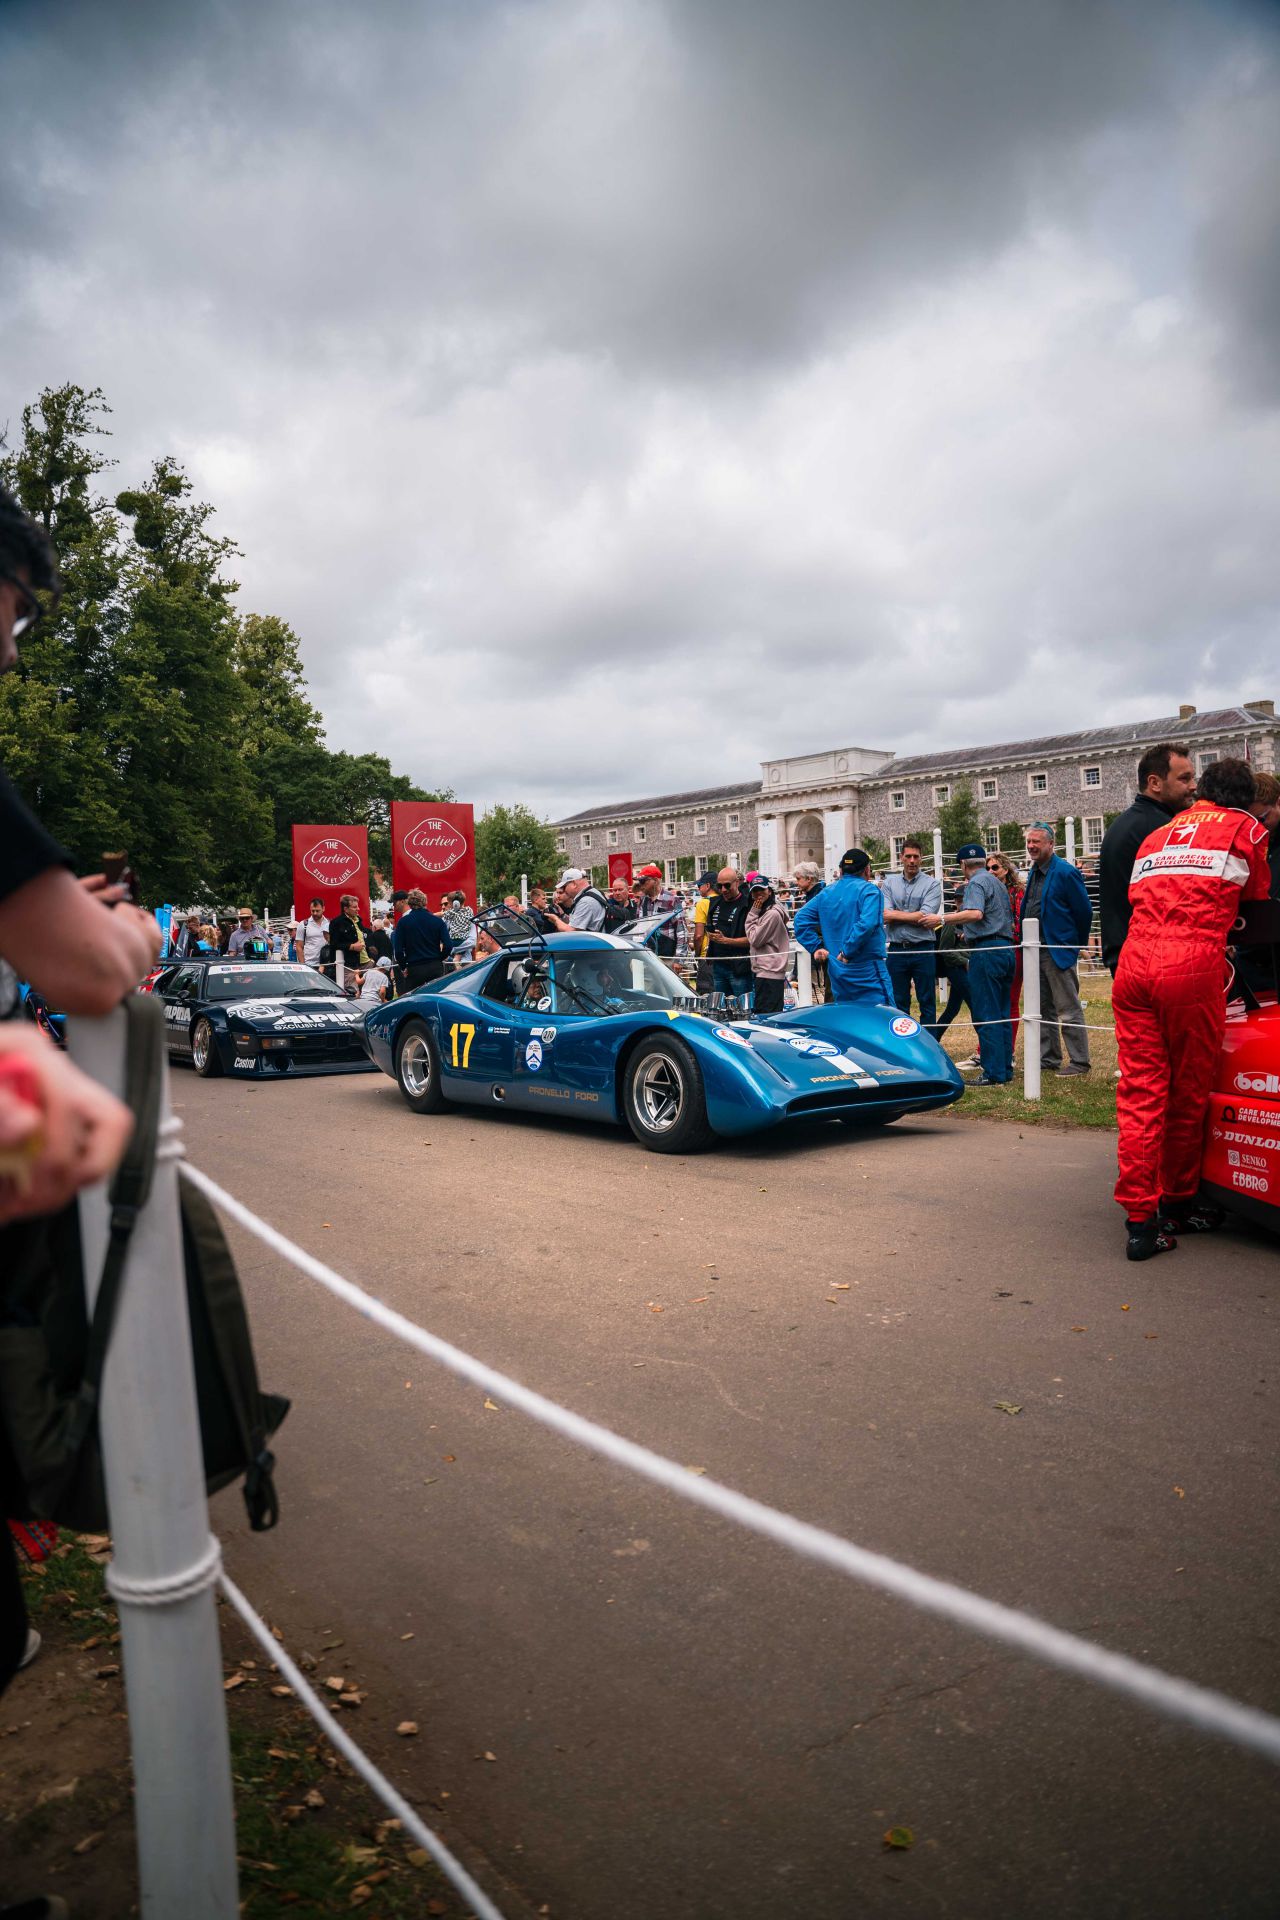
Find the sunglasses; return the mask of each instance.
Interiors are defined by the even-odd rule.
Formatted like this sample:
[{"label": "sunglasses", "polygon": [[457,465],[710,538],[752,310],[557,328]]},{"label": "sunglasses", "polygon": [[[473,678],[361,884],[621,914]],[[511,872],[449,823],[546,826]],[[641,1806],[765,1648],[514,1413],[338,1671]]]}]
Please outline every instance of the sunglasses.
[{"label": "sunglasses", "polygon": [[15,618],[12,630],[13,638],[17,639],[33,630],[42,616],[43,609],[30,588],[14,574],[0,572],[0,577],[18,590],[22,610]]}]

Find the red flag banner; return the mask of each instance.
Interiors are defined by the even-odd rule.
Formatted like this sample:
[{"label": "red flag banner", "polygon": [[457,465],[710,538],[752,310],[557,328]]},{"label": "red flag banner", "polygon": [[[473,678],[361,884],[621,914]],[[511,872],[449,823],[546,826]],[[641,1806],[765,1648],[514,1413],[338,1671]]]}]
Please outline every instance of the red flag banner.
[{"label": "red flag banner", "polygon": [[623,879],[630,888],[633,881],[633,856],[629,850],[608,855],[608,876],[610,885],[617,879]]},{"label": "red flag banner", "polygon": [[444,894],[461,889],[470,905],[476,904],[476,877],[474,811],[470,805],[436,802],[391,802],[392,874],[394,888],[422,888],[432,909],[439,911]]},{"label": "red flag banner", "polygon": [[361,919],[367,924],[370,907],[367,827],[338,825],[294,825],[292,829],[293,867],[293,902],[295,919],[307,917],[310,901],[316,897],[322,898],[327,919],[338,915],[342,893],[357,894]]}]

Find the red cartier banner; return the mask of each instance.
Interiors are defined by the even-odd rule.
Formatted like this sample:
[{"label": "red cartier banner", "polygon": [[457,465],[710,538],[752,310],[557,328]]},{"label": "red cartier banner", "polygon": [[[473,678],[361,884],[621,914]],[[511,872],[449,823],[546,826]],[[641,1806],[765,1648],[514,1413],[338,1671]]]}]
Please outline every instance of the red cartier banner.
[{"label": "red cartier banner", "polygon": [[474,809],[467,804],[435,802],[391,802],[392,888],[422,888],[432,909],[439,911],[444,894],[461,889],[471,907],[476,904],[476,875]]},{"label": "red cartier banner", "polygon": [[293,868],[293,903],[295,918],[307,918],[311,899],[322,897],[327,919],[338,915],[342,893],[357,894],[361,919],[368,924],[370,908],[367,827],[361,826],[295,824],[292,828]]},{"label": "red cartier banner", "polygon": [[608,876],[610,885],[617,879],[622,879],[631,887],[633,880],[633,857],[630,851],[625,851],[608,855]]}]

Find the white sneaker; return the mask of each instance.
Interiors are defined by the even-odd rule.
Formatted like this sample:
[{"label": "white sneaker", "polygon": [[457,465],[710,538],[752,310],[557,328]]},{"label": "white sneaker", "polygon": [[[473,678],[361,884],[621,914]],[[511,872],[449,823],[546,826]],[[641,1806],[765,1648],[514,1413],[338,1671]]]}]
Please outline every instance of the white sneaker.
[{"label": "white sneaker", "polygon": [[33,1628],[28,1628],[25,1647],[18,1665],[19,1671],[30,1665],[39,1652],[42,1642],[42,1636]]},{"label": "white sneaker", "polygon": [[971,1071],[981,1069],[980,1057],[974,1056],[964,1059],[958,1060],[954,1063],[960,1071]]}]

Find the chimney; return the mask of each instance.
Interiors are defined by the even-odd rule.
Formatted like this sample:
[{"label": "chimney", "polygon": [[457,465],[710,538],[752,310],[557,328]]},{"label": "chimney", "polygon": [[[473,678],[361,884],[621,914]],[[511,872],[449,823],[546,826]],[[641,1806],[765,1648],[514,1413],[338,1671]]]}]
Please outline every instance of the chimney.
[{"label": "chimney", "polygon": [[1254,699],[1245,703],[1249,707],[1269,715],[1275,716],[1275,707],[1273,699]]},{"label": "chimney", "polygon": [[1194,704],[1184,704],[1180,704],[1179,713],[1180,720],[1186,720],[1196,715],[1197,709]]}]

